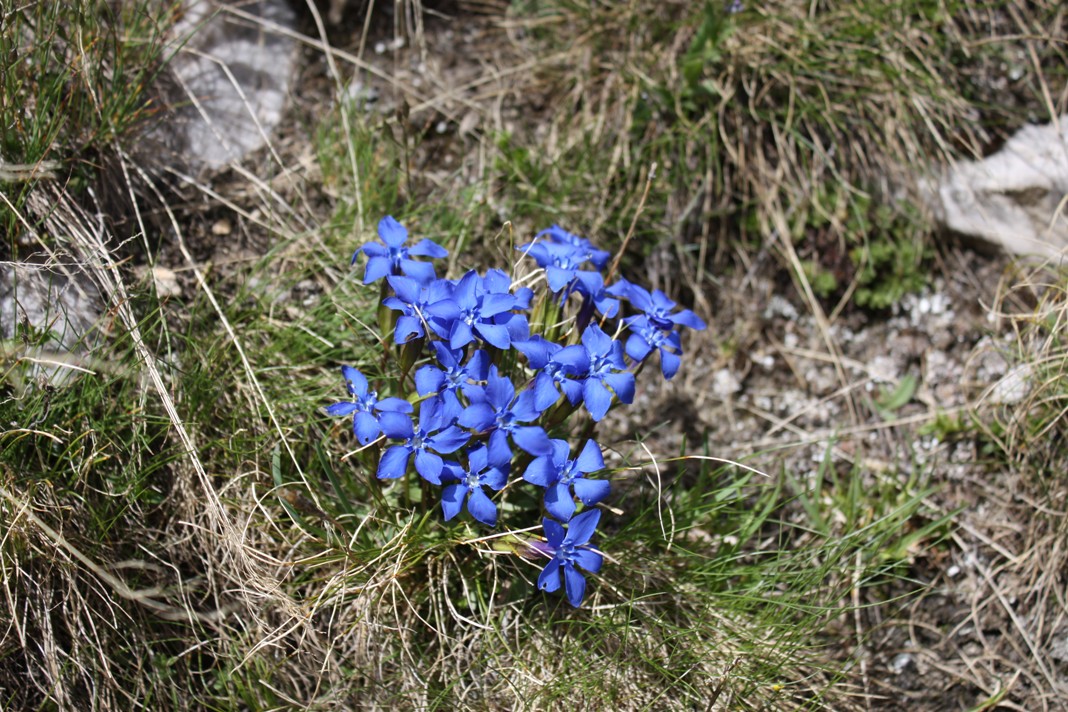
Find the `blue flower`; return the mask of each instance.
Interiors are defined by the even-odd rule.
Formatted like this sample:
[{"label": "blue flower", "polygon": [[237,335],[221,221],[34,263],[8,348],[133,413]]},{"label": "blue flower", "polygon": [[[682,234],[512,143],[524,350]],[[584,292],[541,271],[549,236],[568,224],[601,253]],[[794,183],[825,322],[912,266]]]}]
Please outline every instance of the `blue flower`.
[{"label": "blue flower", "polygon": [[633,403],[635,382],[634,375],[627,371],[623,355],[623,345],[605,334],[596,323],[592,323],[583,331],[582,344],[565,347],[552,357],[558,362],[572,369],[574,373],[584,374],[583,400],[594,421],[602,419],[610,407],[613,393],[624,403]]},{"label": "blue flower", "polygon": [[483,491],[482,487],[487,487],[494,491],[499,491],[506,485],[511,456],[492,458],[490,449],[484,446],[479,446],[468,453],[468,467],[466,471],[454,463],[449,463],[446,470],[447,476],[460,481],[444,486],[441,502],[445,520],[450,520],[460,513],[466,498],[468,511],[477,520],[492,527],[497,522],[497,507]]},{"label": "blue flower", "polygon": [[611,256],[609,252],[595,248],[588,239],[572,234],[556,224],[536,234],[535,239],[544,236],[557,243],[569,245],[575,248],[583,255],[583,260],[591,261],[598,270],[604,269]]},{"label": "blue flower", "polygon": [[425,336],[424,326],[429,318],[455,319],[460,315],[459,309],[451,298],[454,283],[448,280],[434,280],[427,284],[422,284],[416,280],[405,276],[390,275],[386,278],[396,295],[384,299],[383,304],[390,309],[403,312],[396,322],[394,337],[395,343],[402,344],[411,339]]},{"label": "blue flower", "polygon": [[411,256],[423,256],[433,258],[447,257],[447,251],[436,243],[428,239],[424,239],[412,247],[404,247],[409,235],[407,229],[391,216],[386,216],[378,223],[378,234],[384,244],[368,243],[357,249],[352,258],[353,265],[359,254],[364,253],[368,258],[364,278],[364,284],[369,284],[391,274],[404,274],[423,284],[431,282],[435,277],[433,264],[413,260]]},{"label": "blue flower", "polygon": [[528,243],[517,248],[534,259],[545,271],[547,282],[552,293],[556,294],[563,290],[573,283],[576,278],[576,274],[588,259],[588,255],[572,245],[565,243],[543,242]]},{"label": "blue flower", "polygon": [[[500,279],[495,275],[483,278],[473,271],[469,271],[454,287],[452,298],[458,312],[455,316],[434,316],[429,322],[431,327],[440,337],[449,341],[450,348],[459,349],[472,341],[477,337],[499,349],[508,349],[511,344],[513,331],[509,324],[516,316],[526,325],[525,317],[511,313],[517,306],[517,297],[508,292],[508,286],[502,287]],[[495,269],[488,272],[500,272]]]},{"label": "blue flower", "polygon": [[577,508],[571,490],[587,506],[591,506],[602,500],[609,494],[610,486],[608,481],[587,479],[584,475],[604,469],[605,465],[599,445],[592,439],[588,440],[579,455],[573,459],[569,459],[570,448],[566,441],[556,439],[552,441],[553,454],[534,458],[522,476],[528,482],[546,488],[544,503],[549,514],[563,521],[569,521]]},{"label": "blue flower", "polygon": [[568,602],[577,608],[584,597],[586,582],[578,567],[594,574],[598,572],[603,562],[603,556],[588,544],[599,522],[600,510],[594,509],[582,513],[572,519],[566,532],[561,524],[551,519],[543,518],[543,529],[548,543],[535,543],[534,548],[552,558],[538,577],[538,586],[542,591],[553,592],[560,588],[560,577],[562,572]]},{"label": "blue flower", "polygon": [[627,355],[635,361],[641,362],[654,348],[659,350],[662,372],[665,379],[670,380],[677,372],[681,362],[681,342],[679,333],[675,331],[664,331],[656,328],[646,316],[628,317],[625,321],[631,333],[627,340],[625,348]]},{"label": "blue flower", "polygon": [[516,342],[512,345],[527,357],[530,368],[536,372],[532,389],[535,395],[535,408],[544,411],[557,402],[561,389],[572,405],[577,405],[582,399],[583,386],[580,381],[572,380],[573,376],[581,378],[583,374],[555,360],[554,356],[564,348],[537,335],[528,340]]},{"label": "blue flower", "polygon": [[411,413],[413,409],[412,404],[403,399],[391,397],[379,400],[376,391],[370,391],[367,379],[361,372],[351,366],[342,366],[342,372],[347,384],[347,388],[352,400],[335,403],[325,408],[328,414],[334,416],[353,415],[353,431],[361,445],[366,445],[378,437],[381,431],[378,417],[375,416],[375,411],[384,412]]},{"label": "blue flower", "polygon": [[476,350],[466,364],[460,365],[464,354],[461,350],[453,351],[444,342],[434,341],[429,344],[434,351],[438,362],[443,368],[428,364],[421,367],[415,372],[415,381],[417,392],[422,396],[436,394],[441,398],[445,410],[444,417],[446,421],[453,422],[461,415],[463,408],[458,398],[460,394],[475,388],[474,382],[481,382],[487,379],[489,362],[487,354],[482,350]]},{"label": "blue flower", "polygon": [[383,413],[379,422],[382,432],[391,439],[402,440],[402,444],[392,446],[382,455],[377,471],[377,477],[381,479],[400,478],[407,470],[409,460],[414,454],[416,471],[425,479],[434,484],[441,484],[441,476],[444,466],[442,458],[436,453],[447,454],[454,452],[466,443],[470,437],[468,433],[446,421],[444,417],[444,409],[435,399],[421,403],[417,428],[408,416],[393,412]]},{"label": "blue flower", "polygon": [[606,290],[617,296],[625,296],[632,305],[644,313],[654,327],[663,331],[677,330],[681,325],[697,330],[702,330],[706,328],[705,322],[689,309],[676,310],[677,304],[658,289],[651,293],[644,288],[624,280],[619,281]]},{"label": "blue flower", "polygon": [[577,282],[574,289],[581,294],[588,304],[593,304],[599,313],[610,318],[617,314],[619,307],[619,300],[612,295],[605,287],[601,272],[583,271],[576,273]]},{"label": "blue flower", "polygon": [[459,418],[458,423],[477,432],[490,432],[489,442],[490,456],[493,461],[512,457],[507,444],[508,435],[523,450],[535,456],[550,454],[552,448],[548,436],[541,426],[521,425],[538,419],[542,411],[536,407],[534,393],[526,389],[516,397],[514,386],[507,377],[499,375],[496,366],[491,365],[485,388],[472,388],[467,395],[471,403]]}]

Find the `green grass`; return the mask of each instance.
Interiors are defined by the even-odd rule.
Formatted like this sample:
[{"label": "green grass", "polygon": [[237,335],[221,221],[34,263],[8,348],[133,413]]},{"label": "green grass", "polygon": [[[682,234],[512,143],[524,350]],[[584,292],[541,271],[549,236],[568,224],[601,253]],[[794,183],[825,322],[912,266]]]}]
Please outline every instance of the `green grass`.
[{"label": "green grass", "polygon": [[6,166],[0,174],[6,199],[0,207],[0,222],[7,237],[3,250],[17,256],[19,243],[14,239],[25,227],[18,222],[26,196],[38,179],[56,177],[72,182],[72,189],[84,188],[102,168],[101,160],[116,140],[157,113],[148,90],[162,65],[162,31],[167,25],[167,16],[143,0],[117,4],[98,0],[76,0],[72,2],[18,2],[5,6],[0,24],[0,57],[5,69],[0,77],[0,153]]},{"label": "green grass", "polygon": [[[909,476],[836,466],[828,454],[812,480],[787,470],[768,477],[709,460],[708,445],[653,455],[616,434],[612,497],[597,544],[611,557],[590,581],[585,608],[536,591],[538,565],[520,555],[530,531],[492,540],[468,519],[443,524],[432,489],[410,482],[384,484],[374,477],[374,452],[357,454],[348,423],[326,417],[321,407],[345,395],[337,367],[346,363],[383,377],[392,358],[376,334],[378,287],[364,287],[350,257],[385,213],[451,249],[449,270],[511,264],[513,243],[554,222],[617,250],[634,227],[623,266],[628,276],[697,303],[718,272],[769,248],[830,304],[883,310],[923,286],[932,252],[925,223],[910,205],[887,201],[882,167],[971,140],[948,134],[987,89],[972,82],[981,67],[1008,53],[1009,40],[971,46],[965,3],[873,3],[811,13],[787,2],[755,5],[735,17],[721,14],[720,4],[517,2],[511,12],[543,49],[607,58],[579,76],[568,61],[540,67],[559,102],[543,119],[559,139],[550,147],[525,125],[487,141],[491,168],[472,184],[431,183],[412,168],[419,142],[388,121],[330,111],[310,130],[321,183],[308,189],[323,208],[307,230],[276,222],[263,258],[218,272],[166,303],[120,270],[145,349],[123,324],[112,329],[90,372],[60,387],[35,387],[6,354],[0,379],[0,567],[13,633],[0,640],[0,701],[13,708],[61,709],[87,694],[102,708],[257,710],[379,704],[405,709],[706,708],[713,700],[727,709],[850,709],[857,704],[848,647],[863,648],[861,634],[842,636],[860,610],[918,590],[906,577],[911,558],[942,540],[950,523],[927,506],[931,485],[919,466]],[[109,150],[154,111],[146,96],[166,21],[137,2],[119,19],[104,2],[26,4],[4,14],[3,144],[4,161],[35,165],[55,160],[73,192],[91,183]],[[1032,337],[1048,346],[1028,420],[998,429],[1009,453],[1028,451],[1063,430],[1063,309],[1048,309]],[[21,226],[43,220],[26,205],[36,180],[5,181],[4,248],[17,257]],[[514,488],[504,513],[535,525],[538,501]],[[915,383],[885,394],[878,406],[891,414],[911,398]],[[979,102],[982,129],[997,131],[1008,110]],[[913,52],[905,26],[932,43],[926,56]],[[108,292],[113,320],[127,302]]]}]

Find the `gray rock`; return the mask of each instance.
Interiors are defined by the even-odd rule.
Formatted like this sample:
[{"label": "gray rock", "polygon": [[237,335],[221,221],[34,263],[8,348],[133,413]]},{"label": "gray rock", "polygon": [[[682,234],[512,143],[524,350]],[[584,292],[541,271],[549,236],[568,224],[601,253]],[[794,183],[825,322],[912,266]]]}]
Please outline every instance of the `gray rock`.
[{"label": "gray rock", "polygon": [[1057,258],[1068,246],[1068,216],[1063,201],[1068,192],[1068,114],[1051,124],[1024,126],[1000,150],[982,161],[963,161],[953,166],[937,178],[920,181],[920,194],[941,223],[954,231],[992,243],[1014,254]]},{"label": "gray rock", "polygon": [[168,67],[175,84],[170,101],[175,107],[150,133],[149,138],[170,148],[175,159],[199,169],[221,168],[266,145],[273,130],[282,119],[297,57],[295,40],[283,31],[296,29],[296,17],[285,0],[262,0],[255,2],[221,2],[217,0],[185,0],[181,18],[172,30],[174,56]]},{"label": "gray rock", "polygon": [[88,353],[98,340],[97,324],[100,318],[99,294],[86,275],[78,270],[28,264],[0,263],[0,360],[24,363],[28,367],[14,371],[5,367],[4,372],[32,378],[41,378],[55,385],[67,380],[74,371],[78,355]]}]

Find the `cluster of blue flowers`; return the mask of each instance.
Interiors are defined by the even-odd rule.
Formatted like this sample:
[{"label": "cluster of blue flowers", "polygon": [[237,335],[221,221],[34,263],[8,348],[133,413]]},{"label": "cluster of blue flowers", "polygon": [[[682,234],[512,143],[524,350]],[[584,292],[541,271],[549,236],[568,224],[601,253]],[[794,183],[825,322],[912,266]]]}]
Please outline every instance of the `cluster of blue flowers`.
[{"label": "cluster of blue flowers", "polygon": [[466,508],[472,518],[492,528],[500,515],[493,495],[508,484],[513,464],[526,465],[521,479],[544,490],[544,541],[529,542],[532,552],[549,560],[537,581],[542,591],[558,591],[562,578],[568,601],[577,608],[584,597],[586,581],[579,569],[596,574],[603,556],[589,543],[601,518],[596,505],[609,495],[610,483],[593,475],[606,469],[601,446],[590,438],[573,452],[569,441],[552,436],[567,433],[566,419],[584,409],[595,422],[603,419],[615,402],[632,403],[635,392],[635,374],[656,350],[663,376],[669,380],[678,370],[682,356],[680,328],[702,329],[706,326],[691,310],[681,309],[660,290],[649,291],[620,278],[607,285],[604,273],[611,255],[554,225],[517,249],[542,269],[546,290],[517,285],[502,270],[470,271],[457,280],[438,278],[432,263],[414,258],[445,258],[446,250],[428,238],[408,247],[408,231],[388,215],[378,225],[379,242],[362,245],[352,257],[367,256],[364,284],[386,280],[383,303],[390,317],[380,326],[393,332],[392,339],[402,350],[416,348],[418,369],[399,374],[399,396],[380,398],[360,371],[347,365],[342,370],[350,398],[327,407],[329,415],[353,417],[353,433],[364,447],[383,438],[376,474],[382,480],[401,478],[413,468],[420,478],[440,487],[443,518],[451,520]]}]

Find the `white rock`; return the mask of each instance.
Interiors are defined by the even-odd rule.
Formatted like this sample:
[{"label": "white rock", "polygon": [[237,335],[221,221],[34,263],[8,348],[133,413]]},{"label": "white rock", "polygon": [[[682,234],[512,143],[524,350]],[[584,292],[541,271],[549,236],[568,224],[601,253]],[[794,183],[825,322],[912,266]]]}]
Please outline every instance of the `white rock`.
[{"label": "white rock", "polygon": [[296,41],[277,29],[295,30],[296,17],[285,0],[260,0],[256,2],[227,3],[214,0],[184,0],[184,13],[173,29],[175,56],[168,66],[181,91],[173,100],[180,108],[165,117],[149,136],[182,153],[181,157],[196,166],[217,169],[229,164],[266,144],[272,131],[281,120],[296,60]]},{"label": "white rock", "polygon": [[999,151],[980,162],[963,161],[953,166],[939,178],[920,180],[920,192],[939,221],[952,230],[988,241],[1014,254],[1057,258],[1068,246],[1068,217],[1061,202],[1068,193],[1068,114],[1052,124],[1024,126]]},{"label": "white rock", "polygon": [[1004,405],[1014,405],[1021,402],[1031,390],[1032,380],[1032,369],[1030,364],[1025,363],[1013,367],[1005,376],[1000,379],[989,389],[987,397],[989,403]]},{"label": "white rock", "polygon": [[725,399],[741,390],[741,384],[731,371],[726,368],[722,368],[713,375],[712,391],[718,396]]}]

